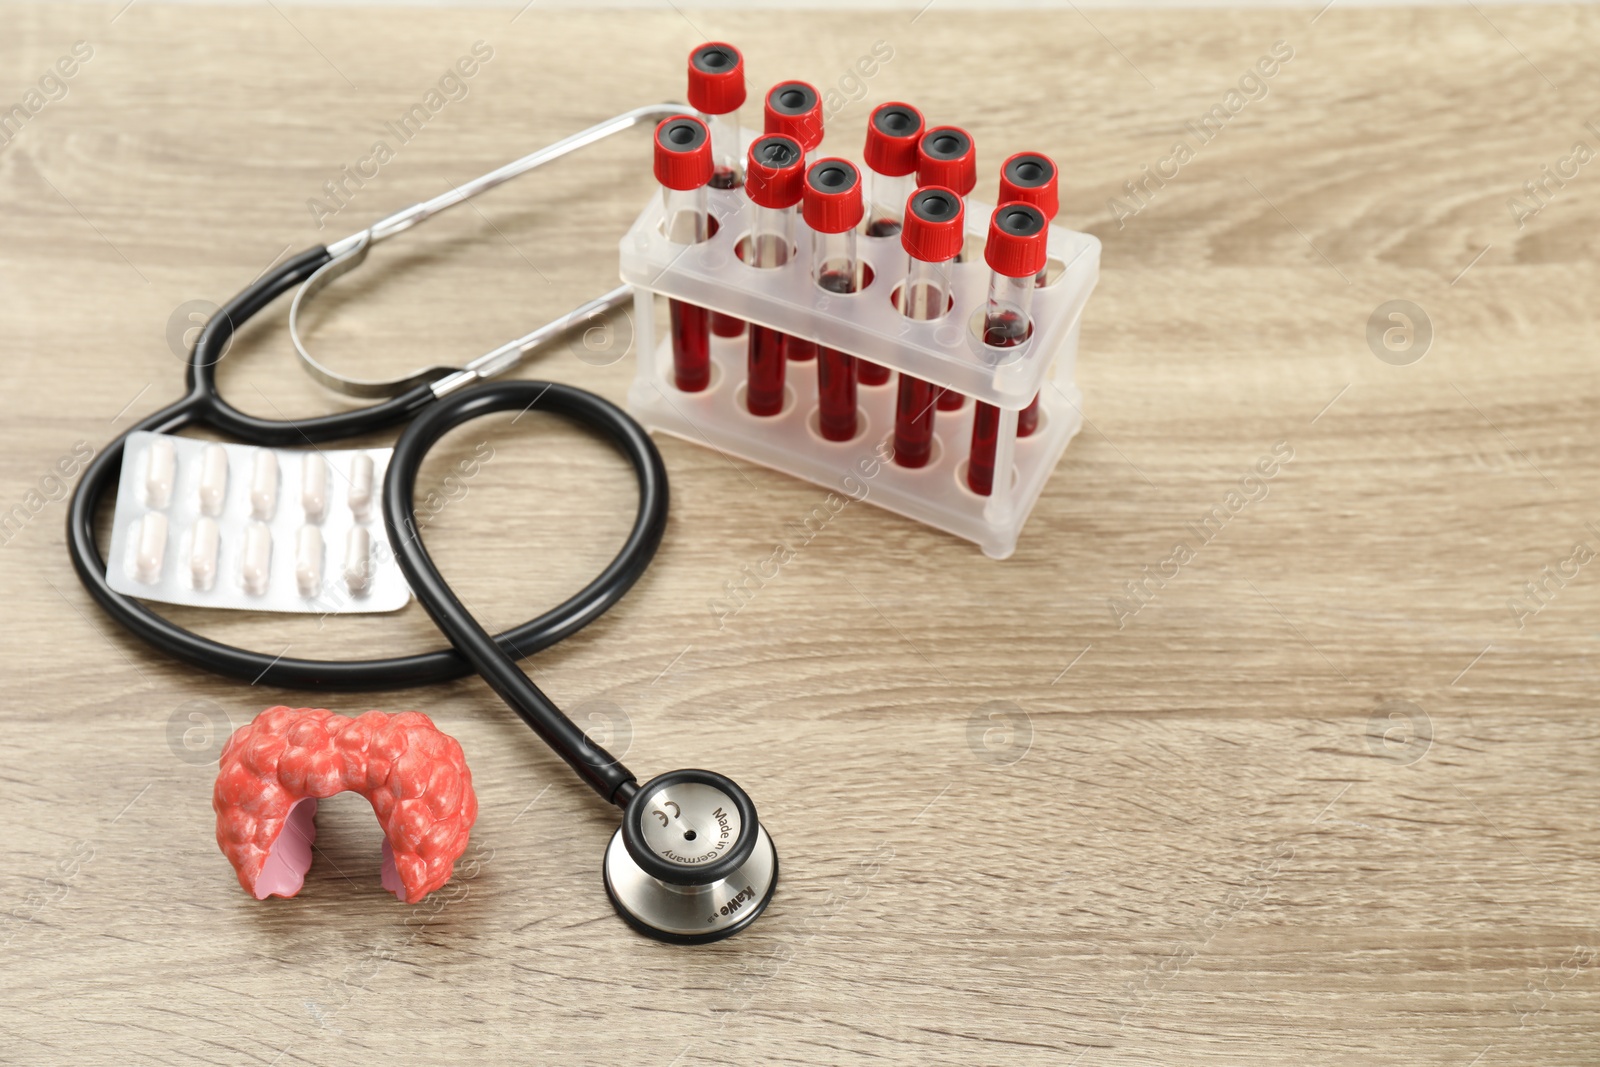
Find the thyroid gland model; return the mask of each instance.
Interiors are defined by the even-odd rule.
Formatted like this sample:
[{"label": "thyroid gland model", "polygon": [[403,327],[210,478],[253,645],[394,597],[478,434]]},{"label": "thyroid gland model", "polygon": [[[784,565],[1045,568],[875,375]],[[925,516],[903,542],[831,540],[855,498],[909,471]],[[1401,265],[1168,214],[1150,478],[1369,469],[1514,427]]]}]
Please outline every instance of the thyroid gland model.
[{"label": "thyroid gland model", "polygon": [[405,903],[416,903],[448,881],[467,844],[478,807],[462,749],[454,739],[438,730],[426,715],[411,710],[393,716],[373,710],[352,719],[321,709],[296,709],[280,706],[268,709],[230,737],[223,751],[213,797],[219,846],[236,871],[240,884],[257,899],[298,894],[310,865],[318,801],[348,790],[369,800],[384,831],[382,885]]}]

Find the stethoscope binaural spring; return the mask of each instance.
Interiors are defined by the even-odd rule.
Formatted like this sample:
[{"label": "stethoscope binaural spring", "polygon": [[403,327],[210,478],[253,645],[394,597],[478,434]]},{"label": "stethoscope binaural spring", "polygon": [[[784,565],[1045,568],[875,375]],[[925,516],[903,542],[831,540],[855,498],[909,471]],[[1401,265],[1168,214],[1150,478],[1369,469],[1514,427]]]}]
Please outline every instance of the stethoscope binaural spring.
[{"label": "stethoscope binaural spring", "polygon": [[[389,381],[352,380],[330,371],[311,356],[299,332],[299,313],[307,301],[336,278],[362,264],[371,246],[558,157],[643,122],[683,113],[683,107],[663,104],[638,108],[547,147],[325,247],[311,248],[275,266],[213,314],[188,355],[185,397],[129,427],[92,461],[73,493],[67,524],[67,547],[82,584],[101,607],[129,632],[183,663],[250,683],[301,689],[387,689],[439,683],[475,672],[603,799],[623,809],[623,820],[604,856],[604,883],[620,915],[637,930],[661,940],[691,944],[720,939],[747,927],[771,900],[778,876],[777,855],[746,791],[722,775],[700,770],[673,771],[639,785],[632,771],[584,735],[515,663],[575,633],[619,601],[648,568],[665,530],[669,493],[662,457],[646,431],[622,409],[586,390],[558,383],[533,381],[486,383],[550,340],[621,303],[631,292],[623,286],[461,367],[428,367]],[[385,528],[407,583],[452,647],[413,655],[349,661],[273,656],[215,641],[176,624],[111,587],[94,531],[95,514],[119,476],[126,438],[135,431],[167,433],[204,426],[237,440],[273,448],[320,444],[408,424],[396,442],[381,498]],[[482,416],[508,410],[547,412],[595,430],[629,460],[640,488],[637,513],[625,543],[605,569],[575,595],[535,618],[494,636],[484,630],[441,578],[417,532],[413,497],[417,474],[429,449],[450,429]],[[297,420],[265,419],[246,414],[223,399],[216,385],[216,367],[235,332],[283,294],[299,286],[290,316],[293,343],[308,371],[325,386],[377,402],[358,410]]]}]

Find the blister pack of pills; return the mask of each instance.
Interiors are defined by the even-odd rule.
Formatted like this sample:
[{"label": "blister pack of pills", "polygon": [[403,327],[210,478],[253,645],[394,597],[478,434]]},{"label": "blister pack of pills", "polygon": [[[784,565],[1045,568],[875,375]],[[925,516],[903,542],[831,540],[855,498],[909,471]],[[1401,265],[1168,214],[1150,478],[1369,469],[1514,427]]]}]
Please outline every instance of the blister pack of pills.
[{"label": "blister pack of pills", "polygon": [[326,614],[388,612],[404,607],[411,595],[387,539],[380,511],[381,484],[393,449],[328,450],[271,448],[214,442],[140,431],[127,438],[116,502],[108,563],[108,583],[119,593],[149,600],[204,607]]}]

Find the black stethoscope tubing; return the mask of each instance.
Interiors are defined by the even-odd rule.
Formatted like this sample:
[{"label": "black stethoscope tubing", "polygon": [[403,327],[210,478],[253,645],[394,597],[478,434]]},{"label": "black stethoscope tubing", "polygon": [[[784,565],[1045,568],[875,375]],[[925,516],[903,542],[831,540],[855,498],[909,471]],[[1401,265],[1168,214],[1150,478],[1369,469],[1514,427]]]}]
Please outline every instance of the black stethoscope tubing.
[{"label": "black stethoscope tubing", "polygon": [[[591,743],[514,662],[558,642],[599,617],[628,591],[648,567],[665,530],[669,494],[664,464],[649,434],[620,408],[589,392],[559,383],[516,381],[476,385],[439,398],[427,383],[360,410],[298,420],[267,420],[240,412],[219,394],[215,369],[236,330],[283,294],[299,285],[332,258],[321,245],[277,265],[228,302],[208,321],[190,352],[186,374],[187,395],[118,435],[89,465],[73,493],[65,531],[69,553],[82,584],[109,616],[131,633],[181,662],[248,683],[296,689],[365,690],[414,687],[448,681],[476,671],[604,799],[623,806],[636,790],[632,774],[600,746]],[[94,517],[105,496],[118,481],[127,434],[140,430],[167,433],[203,425],[244,442],[271,447],[313,445],[391,428],[412,420],[396,442],[382,494],[385,527],[400,566],[416,596],[454,647],[383,659],[342,661],[273,656],[219,642],[187,630],[110,587],[94,533]],[[572,597],[534,619],[496,635],[487,634],[440,577],[416,531],[413,507],[414,480],[428,449],[452,428],[489,413],[530,408],[551,412],[598,431],[631,461],[640,488],[637,515],[623,547],[602,573]]]}]

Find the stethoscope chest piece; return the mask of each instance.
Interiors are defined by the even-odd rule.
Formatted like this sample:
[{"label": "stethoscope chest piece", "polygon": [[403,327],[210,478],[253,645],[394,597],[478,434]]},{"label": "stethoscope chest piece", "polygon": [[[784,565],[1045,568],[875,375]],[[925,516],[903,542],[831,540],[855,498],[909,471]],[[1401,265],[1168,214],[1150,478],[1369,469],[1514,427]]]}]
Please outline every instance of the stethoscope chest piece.
[{"label": "stethoscope chest piece", "polygon": [[778,875],[777,854],[746,792],[725,776],[704,770],[679,770],[658,776],[643,785],[627,805],[622,824],[608,845],[604,866],[606,889],[619,914],[637,930],[656,939],[677,943],[703,943],[727,937],[747,927],[763,911],[773,895]]}]

